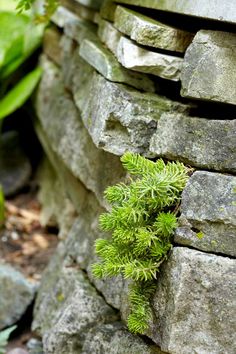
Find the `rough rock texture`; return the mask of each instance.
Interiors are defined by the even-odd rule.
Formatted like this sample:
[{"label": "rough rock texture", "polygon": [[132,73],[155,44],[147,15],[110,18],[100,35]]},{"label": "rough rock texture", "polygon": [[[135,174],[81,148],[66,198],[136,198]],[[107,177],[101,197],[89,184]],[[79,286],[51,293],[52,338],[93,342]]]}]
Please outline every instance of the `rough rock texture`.
[{"label": "rough rock texture", "polygon": [[95,145],[105,150],[117,155],[121,155],[127,150],[144,154],[149,155],[149,145],[151,137],[156,130],[158,120],[163,112],[173,111],[182,112],[189,110],[189,106],[168,99],[163,96],[140,92],[121,84],[112,83],[106,80],[95,72],[92,78],[87,85],[76,92],[74,96],[76,104],[80,110],[83,121],[91,136]]},{"label": "rough rock texture", "polygon": [[194,353],[201,354],[233,354],[235,350],[236,339],[235,335],[236,331],[236,317],[231,315],[236,312],[236,290],[235,283],[236,261],[231,259],[184,248],[176,247],[173,252],[167,263],[163,267],[158,280],[156,294],[153,300],[153,304],[156,317],[155,324],[152,328],[152,332],[151,336],[156,343],[160,345],[162,350],[175,354],[190,354]]},{"label": "rough rock texture", "polygon": [[232,33],[202,30],[197,33],[185,56],[181,77],[182,85],[181,96],[205,100],[214,101],[232,104],[236,105],[236,88],[235,84],[236,78],[236,36]]},{"label": "rough rock texture", "polygon": [[99,10],[103,2],[103,0],[77,0],[75,1],[83,5],[96,10]]},{"label": "rough rock texture", "polygon": [[46,29],[44,34],[43,43],[43,50],[46,55],[58,65],[61,65],[61,50],[60,46],[61,34],[59,30],[54,26]]},{"label": "rough rock texture", "polygon": [[110,308],[92,286],[85,275],[72,260],[71,262],[63,262],[63,248],[61,243],[56,254],[52,260],[44,276],[43,280],[36,302],[33,328],[43,336],[44,351],[49,354],[79,354],[83,342],[88,331],[96,325],[116,320],[117,316],[114,311]]},{"label": "rough rock texture", "polygon": [[65,27],[67,23],[73,22],[77,22],[78,21],[78,17],[75,14],[64,7],[63,6],[59,6],[54,13],[51,19],[52,22],[60,28],[64,28]]},{"label": "rough rock texture", "polygon": [[[76,41],[80,44],[81,43],[83,39],[88,38],[97,39],[96,34],[97,26],[90,22],[79,18],[80,17],[76,17],[76,18],[66,22],[64,28],[64,33],[69,37]],[[63,49],[63,44],[62,46],[62,51]]]},{"label": "rough rock texture", "polygon": [[86,337],[86,339],[82,350],[82,354],[156,354],[160,354],[164,353],[156,347],[146,344],[143,339],[128,332],[121,323],[117,322],[116,323],[99,326],[91,330]]},{"label": "rough rock texture", "polygon": [[183,60],[184,59],[175,56],[163,54],[144,49],[140,47],[130,40],[124,37],[122,37],[119,42],[117,50],[117,57],[119,61],[125,68],[162,77],[162,78],[175,81],[179,81]]},{"label": "rough rock texture", "polygon": [[104,0],[103,3],[102,8],[101,6],[100,14],[102,18],[109,21],[114,22],[114,16],[116,8],[116,4],[111,0]]},{"label": "rough rock texture", "polygon": [[54,150],[72,172],[77,177],[83,182],[86,187],[95,193],[100,202],[104,204],[103,197],[103,191],[109,185],[114,184],[124,176],[124,171],[118,158],[96,148],[83,125],[81,121],[79,113],[69,95],[65,93],[59,72],[57,68],[48,61],[44,61],[44,75],[39,88],[37,99],[37,110],[38,116]]},{"label": "rough rock texture", "polygon": [[133,73],[129,71],[122,67],[113,54],[106,48],[101,44],[99,40],[84,39],[81,44],[79,52],[81,57],[85,60],[107,79],[111,81],[116,82],[125,83],[134,87],[138,89],[151,92],[156,91],[153,82],[145,75],[137,73]]},{"label": "rough rock texture", "polygon": [[60,0],[60,3],[66,8],[75,14],[79,17],[86,20],[94,22],[96,15],[96,10],[89,7],[83,5],[76,0]]},{"label": "rough rock texture", "polygon": [[47,159],[44,159],[38,169],[39,171],[37,176],[37,180],[40,186],[40,189],[38,195],[38,199],[42,207],[42,209],[40,217],[40,221],[43,226],[49,225],[50,226],[59,226],[59,238],[63,239],[67,237],[68,232],[72,225],[76,216],[76,212],[74,207],[65,190],[65,187],[58,178],[57,174]]},{"label": "rough rock texture", "polygon": [[182,195],[181,214],[179,222],[179,227],[176,233],[175,242],[210,252],[222,253],[227,255],[236,256],[236,177],[201,171],[196,171],[189,181]]},{"label": "rough rock texture", "polygon": [[23,315],[28,307],[32,302],[34,297],[35,291],[35,286],[31,283],[19,272],[9,265],[4,264],[0,263],[0,330],[17,322]]},{"label": "rough rock texture", "polygon": [[100,19],[99,26],[98,35],[100,39],[114,55],[117,55],[117,49],[119,42],[120,39],[122,35],[110,22]]},{"label": "rough rock texture", "polygon": [[118,5],[115,12],[114,21],[114,25],[119,31],[128,36],[135,41],[140,44],[172,51],[180,52],[184,52],[191,42],[193,38],[193,34],[185,31],[179,30],[173,27],[164,24],[141,14],[135,11],[119,6]]},{"label": "rough rock texture", "polygon": [[2,185],[5,197],[9,197],[13,195],[23,188],[29,181],[31,173],[31,165],[29,160],[23,151],[20,145],[18,133],[13,131],[1,134],[0,147],[0,184]]},{"label": "rough rock texture", "polygon": [[159,1],[153,0],[119,0],[119,3],[122,3],[146,7],[154,9],[161,10],[188,15],[200,17],[207,19],[211,19],[228,22],[236,23],[236,17],[235,4],[234,0],[224,0],[224,6],[222,7],[222,0],[208,0],[207,2],[204,0],[180,0],[176,1],[170,0],[163,0]]},{"label": "rough rock texture", "polygon": [[201,118],[191,117],[179,114],[163,114],[159,120],[157,130],[151,141],[150,147],[151,151],[157,155],[172,159],[178,159],[194,166],[221,171],[236,172],[236,120],[214,120]]}]

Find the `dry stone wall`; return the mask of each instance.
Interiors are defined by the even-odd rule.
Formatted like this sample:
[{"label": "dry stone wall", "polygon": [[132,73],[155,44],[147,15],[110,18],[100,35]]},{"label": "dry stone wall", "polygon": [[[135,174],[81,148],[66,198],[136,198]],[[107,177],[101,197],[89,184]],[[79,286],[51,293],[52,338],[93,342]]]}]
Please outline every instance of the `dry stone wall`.
[{"label": "dry stone wall", "polygon": [[[236,75],[236,6],[234,0],[221,1],[119,0],[63,0],[52,18],[52,26],[45,32],[44,49],[41,61],[44,72],[36,97],[37,118],[35,128],[49,161],[41,166],[41,186],[40,199],[44,207],[44,219],[55,216],[61,229],[61,242],[45,274],[36,300],[33,329],[42,336],[45,354],[147,354],[151,353],[190,354],[234,354],[236,345],[236,290],[235,286],[236,254]],[[175,235],[175,243],[169,259],[162,267],[152,302],[153,319],[144,337],[134,336],[127,331],[125,324],[129,310],[127,297],[128,283],[121,278],[102,280],[93,279],[90,266],[95,261],[94,242],[98,237],[104,237],[98,226],[99,215],[108,208],[103,198],[104,188],[127,178],[118,158],[126,151],[132,151],[153,159],[160,157],[171,160],[179,160],[191,166],[194,171],[183,193],[179,225]]]}]

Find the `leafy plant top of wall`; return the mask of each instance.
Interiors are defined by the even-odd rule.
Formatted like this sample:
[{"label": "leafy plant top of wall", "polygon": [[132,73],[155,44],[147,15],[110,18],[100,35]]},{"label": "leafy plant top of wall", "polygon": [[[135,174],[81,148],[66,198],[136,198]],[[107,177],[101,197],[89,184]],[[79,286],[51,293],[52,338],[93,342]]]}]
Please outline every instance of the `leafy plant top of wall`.
[{"label": "leafy plant top of wall", "polygon": [[126,279],[130,279],[131,283],[129,292],[130,314],[128,318],[128,329],[134,333],[144,334],[152,317],[152,312],[150,304],[150,300],[156,290],[156,281],[161,264],[166,260],[172,247],[172,238],[177,225],[177,211],[182,192],[188,179],[189,169],[179,162],[170,162],[166,163],[161,159],[154,162],[139,155],[127,152],[121,159],[124,167],[132,177],[127,184],[122,183],[109,187],[105,192],[105,197],[112,207],[110,212],[105,213],[100,216],[100,225],[103,231],[112,231],[112,238],[96,240],[95,248],[100,261],[92,266],[93,275],[98,278],[103,278],[121,275]]}]

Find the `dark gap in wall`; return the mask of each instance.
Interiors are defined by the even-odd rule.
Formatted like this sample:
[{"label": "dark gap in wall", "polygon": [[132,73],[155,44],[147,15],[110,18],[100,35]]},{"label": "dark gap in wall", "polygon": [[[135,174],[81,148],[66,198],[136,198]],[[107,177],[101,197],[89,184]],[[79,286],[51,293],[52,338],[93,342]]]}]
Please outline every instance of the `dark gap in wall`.
[{"label": "dark gap in wall", "polygon": [[233,260],[236,259],[236,257],[222,253],[219,252],[219,253],[212,251],[207,251],[199,249],[193,246],[188,245],[184,245],[180,244],[174,242],[173,245],[175,247],[179,247],[186,248],[197,251],[203,253],[207,254],[212,255],[218,256],[226,258],[233,259]]},{"label": "dark gap in wall", "polygon": [[[152,9],[136,6],[125,4],[120,4],[121,6],[132,9],[155,20],[159,21],[171,26],[184,30],[195,33],[201,29],[213,30],[231,32],[236,33],[236,25],[221,21],[206,19],[198,17],[187,15],[169,12],[161,10]],[[119,3],[119,1],[116,2]]]}]

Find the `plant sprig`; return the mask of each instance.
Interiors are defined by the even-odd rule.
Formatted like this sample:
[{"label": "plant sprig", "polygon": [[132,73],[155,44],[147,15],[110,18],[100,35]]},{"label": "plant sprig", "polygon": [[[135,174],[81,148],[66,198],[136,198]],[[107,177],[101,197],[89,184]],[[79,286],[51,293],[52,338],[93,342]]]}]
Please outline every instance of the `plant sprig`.
[{"label": "plant sprig", "polygon": [[176,211],[175,206],[179,203],[182,192],[187,182],[189,170],[180,162],[170,162],[166,163],[161,159],[155,162],[149,160],[137,154],[126,152],[121,159],[124,167],[133,177],[127,185],[123,183],[109,187],[105,192],[105,197],[112,207],[111,211],[100,216],[100,225],[102,230],[112,232],[111,240],[103,239],[98,239],[95,244],[95,248],[100,261],[92,266],[92,270],[95,277],[102,278],[116,276],[120,274],[126,279],[131,279],[132,283],[129,294],[130,310],[128,321],[128,327],[131,332],[143,334],[146,330],[152,315],[150,300],[155,290],[155,282],[161,265],[167,258],[168,254],[172,247],[172,238],[177,225]]}]

